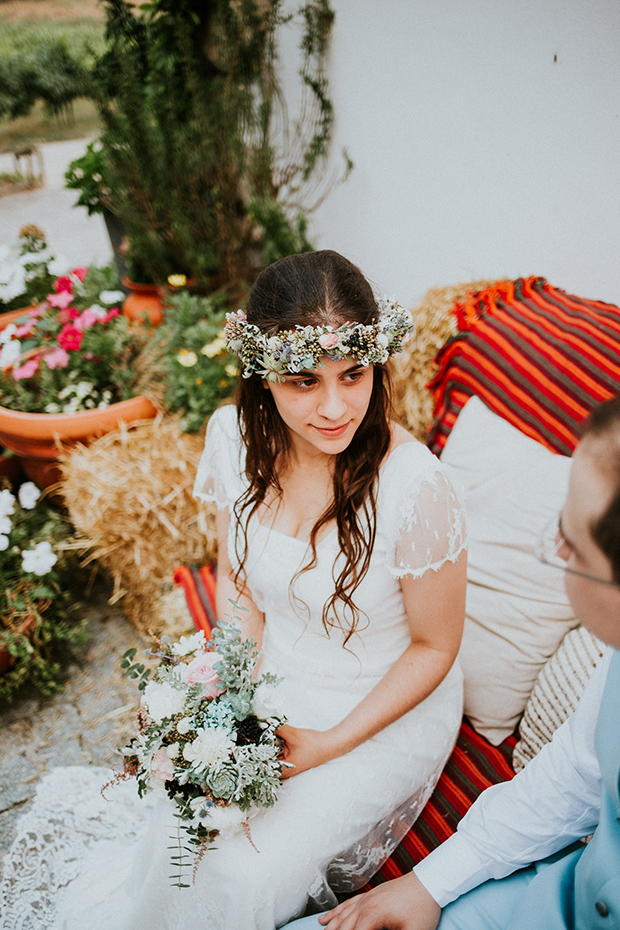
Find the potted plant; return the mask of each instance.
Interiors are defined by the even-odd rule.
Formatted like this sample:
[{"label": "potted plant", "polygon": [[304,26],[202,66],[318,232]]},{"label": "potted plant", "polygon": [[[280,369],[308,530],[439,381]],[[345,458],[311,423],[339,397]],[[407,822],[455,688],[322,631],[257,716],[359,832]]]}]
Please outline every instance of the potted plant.
[{"label": "potted plant", "polygon": [[[225,286],[237,301],[265,262],[310,247],[305,232],[303,213],[315,206],[306,202],[309,195],[318,203],[324,194],[317,192],[317,177],[326,162],[334,119],[324,68],[334,16],[328,0],[311,0],[289,15],[281,1],[240,3],[224,0],[206,4],[196,0],[156,0],[138,7],[122,0],[104,0],[107,22],[105,52],[98,56],[89,78],[89,93],[98,110],[103,126],[102,136],[68,169],[68,187],[81,191],[77,203],[114,219],[128,236],[128,280],[142,284],[164,284],[172,273],[195,279],[197,292],[210,294]],[[299,27],[301,94],[299,121],[288,120],[277,80],[278,33],[291,22]]]},{"label": "potted plant", "polygon": [[156,410],[152,402],[141,393],[141,387],[149,378],[148,367],[141,361],[150,336],[146,327],[132,327],[120,313],[118,305],[125,295],[109,288],[115,279],[110,270],[77,268],[70,274],[57,278],[52,292],[36,307],[26,309],[0,331],[0,443],[22,458],[27,474],[43,487],[59,481],[60,473],[54,464],[61,446],[87,440],[115,428],[122,421],[126,423],[155,416]]},{"label": "potted plant", "polygon": [[68,521],[40,497],[40,492],[31,481],[21,485],[17,497],[7,489],[0,490],[0,576],[3,582],[0,588],[0,700],[8,701],[26,680],[46,695],[62,689],[61,661],[63,649],[77,647],[86,640],[85,620],[75,618],[79,607],[71,590],[71,582],[75,588],[76,567],[64,545],[68,542],[71,530]]}]

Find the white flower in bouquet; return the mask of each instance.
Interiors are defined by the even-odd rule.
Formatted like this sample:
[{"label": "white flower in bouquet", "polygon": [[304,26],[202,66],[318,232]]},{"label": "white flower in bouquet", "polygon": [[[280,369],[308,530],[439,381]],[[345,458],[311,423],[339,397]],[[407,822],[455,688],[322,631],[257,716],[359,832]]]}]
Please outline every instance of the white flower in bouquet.
[{"label": "white flower in bouquet", "polygon": [[258,686],[254,694],[253,701],[253,706],[254,714],[260,719],[266,719],[270,717],[282,717],[282,709],[278,699],[279,696],[277,686],[271,683],[264,682]]},{"label": "white flower in bouquet", "polygon": [[[200,821],[211,830],[217,830],[219,835],[224,839],[226,839],[241,831],[248,818],[248,811],[242,811],[235,803],[224,807],[213,805],[207,809],[207,816]],[[253,810],[250,815],[256,815],[259,810]]]},{"label": "white flower in bouquet", "polygon": [[16,499],[12,493],[6,489],[0,491],[0,516],[8,516],[14,513]]},{"label": "white flower in bouquet", "polygon": [[32,482],[26,482],[20,486],[18,493],[19,503],[25,509],[30,510],[34,508],[40,496],[40,492],[37,486]]},{"label": "white flower in bouquet", "polygon": [[165,682],[161,683],[153,681],[145,687],[143,701],[146,705],[149,715],[155,723],[160,723],[164,720],[182,712],[185,702],[185,692]]},{"label": "white flower in bouquet", "polygon": [[52,548],[51,544],[46,540],[35,545],[34,549],[27,550],[23,550],[21,556],[22,556],[23,570],[41,576],[47,574],[52,568],[58,559]]},{"label": "white flower in bouquet", "polygon": [[232,740],[230,730],[218,727],[205,729],[191,742],[187,742],[183,749],[183,757],[191,763],[196,772],[202,772],[208,767],[228,759],[236,743]]},{"label": "white flower in bouquet", "polygon": [[197,652],[205,652],[207,646],[204,632],[202,630],[194,634],[186,636],[182,636],[178,642],[169,644],[173,655],[178,657],[192,655]]}]

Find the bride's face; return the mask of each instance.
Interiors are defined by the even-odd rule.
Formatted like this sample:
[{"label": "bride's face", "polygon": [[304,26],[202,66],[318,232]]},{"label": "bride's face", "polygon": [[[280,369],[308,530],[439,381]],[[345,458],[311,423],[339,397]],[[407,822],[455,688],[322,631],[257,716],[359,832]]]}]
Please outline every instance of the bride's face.
[{"label": "bride's face", "polygon": [[264,388],[271,391],[277,410],[288,429],[293,448],[298,455],[319,452],[331,455],[337,454],[347,448],[367,412],[373,388],[373,366],[360,366],[355,360],[335,361],[325,357],[323,367],[294,374],[286,375],[282,383],[263,382]]}]

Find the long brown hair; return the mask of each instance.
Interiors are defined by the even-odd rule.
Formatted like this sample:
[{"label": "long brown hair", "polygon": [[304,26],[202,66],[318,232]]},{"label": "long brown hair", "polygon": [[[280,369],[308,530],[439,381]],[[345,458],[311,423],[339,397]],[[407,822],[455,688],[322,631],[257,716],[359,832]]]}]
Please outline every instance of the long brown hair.
[{"label": "long brown hair", "polygon": [[[296,578],[317,565],[316,540],[320,529],[331,520],[336,520],[340,552],[345,556],[345,564],[335,580],[335,588],[323,607],[322,621],[327,633],[336,625],[345,631],[345,645],[358,626],[360,613],[353,600],[353,594],[368,571],[376,535],[376,492],[378,471],[390,445],[390,386],[388,372],[382,364],[373,369],[373,387],[367,412],[348,447],[335,456],[332,500],[314,524],[310,535],[311,559],[291,580],[291,593]],[[258,278],[249,297],[246,311],[247,319],[265,333],[294,329],[296,325],[332,325],[336,327],[347,321],[368,324],[376,322],[378,313],[372,289],[360,270],[337,252],[327,250],[289,256],[266,268]],[[247,527],[252,516],[264,501],[270,489],[280,496],[282,492],[276,463],[286,457],[290,446],[288,431],[279,414],[270,391],[265,391],[258,374],[239,381],[237,404],[239,429],[246,448],[245,469],[249,487],[235,504],[236,531],[235,542],[239,564],[235,581],[239,583],[247,556]],[[341,602],[351,621],[344,625],[338,620],[336,602]]]}]

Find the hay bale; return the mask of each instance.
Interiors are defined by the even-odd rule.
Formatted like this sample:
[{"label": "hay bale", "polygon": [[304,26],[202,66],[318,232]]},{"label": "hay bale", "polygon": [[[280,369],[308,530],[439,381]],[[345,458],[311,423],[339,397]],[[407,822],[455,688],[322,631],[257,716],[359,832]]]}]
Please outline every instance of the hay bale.
[{"label": "hay bale", "polygon": [[451,312],[456,302],[463,301],[466,296],[490,285],[494,281],[480,280],[453,286],[431,288],[418,306],[411,311],[417,329],[406,343],[403,352],[395,356],[391,362],[394,414],[420,441],[424,440],[433,418],[433,399],[425,387],[435,372],[433,361],[437,353],[446,341],[457,332],[456,320]]},{"label": "hay bale", "polygon": [[176,418],[159,417],[129,429],[124,426],[94,441],[87,447],[79,445],[60,461],[64,477],[61,488],[71,519],[80,535],[79,542],[88,562],[96,560],[113,576],[114,588],[111,603],[119,603],[133,624],[141,630],[177,634],[191,628],[192,622],[181,591],[172,586],[172,572],[178,564],[204,563],[216,557],[215,509],[192,498],[193,484],[204,440],[181,432]]}]

